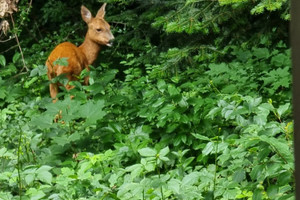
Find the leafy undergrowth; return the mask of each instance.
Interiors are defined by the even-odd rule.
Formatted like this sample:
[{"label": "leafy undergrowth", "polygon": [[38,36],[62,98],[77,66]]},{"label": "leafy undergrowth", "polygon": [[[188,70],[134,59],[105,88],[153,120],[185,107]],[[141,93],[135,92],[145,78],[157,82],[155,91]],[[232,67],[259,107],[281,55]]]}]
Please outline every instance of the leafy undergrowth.
[{"label": "leafy undergrowth", "polygon": [[[25,96],[25,91],[33,95],[37,93],[36,83],[47,84],[44,66],[37,66],[32,70],[30,79],[15,83],[5,82],[1,92],[1,104],[6,107],[0,113],[1,126],[0,173],[0,199],[27,199],[129,199],[254,199],[294,199],[292,132],[291,108],[289,94],[290,87],[289,62],[289,51],[278,47],[274,50],[255,48],[244,52],[233,50],[233,61],[226,63],[203,64],[197,68],[190,68],[183,72],[174,76],[170,76],[164,72],[161,66],[147,65],[145,75],[139,68],[131,67],[125,71],[125,79],[122,81],[115,78],[118,71],[104,67],[92,68],[90,75],[90,86],[83,86],[78,82],[74,82],[76,88],[70,91],[61,92],[59,101],[53,105],[50,98]],[[129,56],[127,60],[121,63],[135,62],[137,58]],[[2,56],[2,65],[7,64]],[[76,96],[71,100],[70,95]]]},{"label": "leafy undergrowth", "polygon": [[[164,200],[170,199],[183,200],[293,200],[295,191],[293,149],[293,127],[291,103],[291,65],[288,39],[289,1],[284,0],[268,1],[225,0],[213,1],[187,0],[141,1],[128,0],[84,1],[85,6],[96,12],[103,2],[108,2],[106,18],[116,39],[114,47],[102,49],[99,58],[89,72],[83,70],[80,79],[89,74],[89,86],[81,85],[82,81],[70,83],[76,87],[70,91],[61,88],[58,102],[53,104],[49,94],[49,85],[44,64],[50,52],[57,44],[67,40],[79,46],[87,27],[80,17],[81,1],[73,0],[64,1],[46,0],[30,2],[20,0],[18,13],[14,13],[15,25],[6,35],[1,33],[0,68],[0,200],[37,200],[42,199],[59,200],[110,199],[131,200],[141,199]],[[14,53],[14,39],[17,34],[24,54]],[[67,57],[56,61],[67,66]],[[66,84],[64,77],[57,77],[55,81]]]}]

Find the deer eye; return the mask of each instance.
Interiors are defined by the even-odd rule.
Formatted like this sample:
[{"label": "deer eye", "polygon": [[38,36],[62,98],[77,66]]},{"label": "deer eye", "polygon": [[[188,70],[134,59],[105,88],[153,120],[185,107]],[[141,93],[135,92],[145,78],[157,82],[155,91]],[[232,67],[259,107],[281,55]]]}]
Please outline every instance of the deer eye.
[{"label": "deer eye", "polygon": [[95,30],[98,32],[101,32],[102,30],[103,29],[99,28]]}]

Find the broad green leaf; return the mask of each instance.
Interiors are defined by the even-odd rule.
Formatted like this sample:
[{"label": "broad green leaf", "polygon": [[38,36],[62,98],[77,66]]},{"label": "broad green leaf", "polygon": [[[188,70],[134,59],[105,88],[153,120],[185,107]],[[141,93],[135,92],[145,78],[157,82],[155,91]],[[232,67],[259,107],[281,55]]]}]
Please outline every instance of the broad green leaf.
[{"label": "broad green leaf", "polygon": [[209,141],[211,140],[206,136],[201,135],[196,133],[192,133],[192,135],[196,138],[200,140]]},{"label": "broad green leaf", "polygon": [[31,77],[39,75],[40,76],[47,74],[47,67],[44,65],[39,65],[37,66],[31,71],[30,76]]},{"label": "broad green leaf", "polygon": [[214,143],[212,142],[208,142],[210,143],[207,143],[206,147],[202,150],[202,154],[205,155],[207,155],[211,153],[214,147]]},{"label": "broad green leaf", "polygon": [[2,55],[0,55],[0,66],[1,64],[4,68],[6,65],[6,60],[4,56]]},{"label": "broad green leaf", "polygon": [[160,160],[165,162],[169,162],[171,160],[167,157],[161,156],[159,158]]},{"label": "broad green leaf", "polygon": [[27,185],[30,185],[35,179],[35,175],[33,174],[29,174],[25,176],[25,181]]},{"label": "broad green leaf", "polygon": [[165,101],[165,98],[161,97],[163,98],[156,99],[158,100],[154,103],[153,103],[152,107],[156,108],[157,107],[161,106]]},{"label": "broad green leaf", "polygon": [[238,183],[242,182],[246,177],[246,174],[244,169],[239,169],[241,170],[237,170],[233,175],[233,181],[237,182]]},{"label": "broad green leaf", "polygon": [[267,59],[269,56],[269,50],[266,48],[253,48],[253,55],[257,57],[259,59]]},{"label": "broad green leaf", "polygon": [[160,92],[164,92],[167,87],[166,82],[164,80],[160,79],[159,81],[158,79],[157,86]]},{"label": "broad green leaf", "polygon": [[262,126],[266,124],[267,122],[267,116],[266,116],[262,114],[259,114],[253,117],[255,123],[258,125]]},{"label": "broad green leaf", "polygon": [[280,154],[280,157],[282,157],[282,159],[287,160],[289,162],[293,162],[293,153],[289,146],[287,142],[283,140],[278,138],[278,139],[273,137],[269,137],[265,135],[263,135],[259,137],[261,141],[263,141],[267,143],[273,147],[274,149],[275,147],[275,153]]},{"label": "broad green leaf", "polygon": [[4,147],[3,146],[0,150],[0,157],[4,157],[6,152],[7,152],[7,149]]},{"label": "broad green leaf", "polygon": [[172,112],[176,107],[172,104],[167,104],[167,105],[163,107],[160,111],[163,115],[164,114],[172,113]]},{"label": "broad green leaf", "polygon": [[39,180],[49,184],[51,184],[52,180],[52,175],[51,173],[47,171],[42,171],[44,172],[39,172],[37,175],[37,177]]},{"label": "broad green leaf", "polygon": [[30,188],[26,191],[26,195],[29,195],[30,196],[30,200],[37,200],[41,199],[47,195],[41,190],[38,190],[34,188]]},{"label": "broad green leaf", "polygon": [[174,96],[180,94],[179,89],[177,88],[173,85],[169,84],[168,87],[168,91],[170,95],[170,96]]},{"label": "broad green leaf", "polygon": [[170,151],[169,147],[168,146],[160,150],[159,155],[159,156],[163,156],[162,157],[167,155]]},{"label": "broad green leaf", "polygon": [[229,71],[228,65],[225,63],[215,64],[217,63],[212,63],[210,64],[209,65],[210,71],[206,72],[209,73],[210,75],[217,76],[221,74],[226,73]]},{"label": "broad green leaf", "polygon": [[170,179],[172,180],[168,181],[168,189],[169,189],[175,193],[175,194],[179,194],[180,193],[181,181],[177,179]]},{"label": "broad green leaf", "polygon": [[281,53],[272,57],[271,62],[272,64],[278,67],[286,66],[290,61],[290,58],[286,55]]},{"label": "broad green leaf", "polygon": [[190,157],[186,159],[185,158],[183,165],[184,168],[188,167],[192,162],[195,158],[196,157]]},{"label": "broad green leaf", "polygon": [[193,185],[197,183],[198,183],[199,179],[201,174],[198,172],[191,172],[191,173],[186,175],[182,180],[182,185],[186,186],[189,185]]},{"label": "broad green leaf", "polygon": [[286,103],[285,105],[280,106],[277,110],[277,112],[280,118],[289,108],[290,106],[290,103]]},{"label": "broad green leaf", "polygon": [[103,100],[99,100],[95,102],[91,101],[89,101],[85,104],[81,106],[79,112],[81,117],[86,118],[86,124],[88,125],[95,124],[96,122],[104,117],[106,113],[107,112],[103,111],[104,106],[105,102]]},{"label": "broad green leaf", "polygon": [[278,182],[282,185],[287,185],[289,183],[293,180],[292,174],[286,171],[286,172],[281,173],[278,177],[277,175]]},{"label": "broad green leaf", "polygon": [[263,200],[263,199],[262,196],[263,198],[262,191],[260,189],[256,189],[253,194],[252,199],[255,200]]},{"label": "broad green leaf", "polygon": [[146,171],[149,172],[155,171],[156,162],[152,160],[153,161],[148,161],[145,159],[141,159],[141,163],[143,164]]},{"label": "broad green leaf", "polygon": [[267,189],[267,193],[269,198],[271,199],[276,198],[276,197],[278,194],[278,186],[276,185],[270,185]]},{"label": "broad green leaf", "polygon": [[148,147],[144,148],[139,150],[138,151],[141,156],[148,157],[155,157],[157,153],[158,152],[154,149],[152,149]]},{"label": "broad green leaf", "polygon": [[59,58],[53,62],[53,66],[58,65],[67,67],[68,65],[68,59],[70,58],[64,57],[60,58]]},{"label": "broad green leaf", "polygon": [[42,115],[38,116],[34,116],[31,121],[30,124],[31,126],[36,127],[41,129],[50,128],[52,126],[54,118],[54,116],[48,115]]},{"label": "broad green leaf", "polygon": [[53,143],[59,145],[63,147],[64,145],[65,147],[65,145],[70,143],[68,135],[64,135],[57,137],[53,137],[52,140],[53,138]]},{"label": "broad green leaf", "polygon": [[214,118],[216,115],[217,114],[221,111],[221,108],[220,107],[216,107],[212,109],[211,109],[207,115],[206,116],[207,118],[214,119]]},{"label": "broad green leaf", "polygon": [[52,169],[52,167],[44,165],[45,166],[41,166],[40,168],[36,170],[37,178],[38,179],[41,181],[45,182],[46,183],[51,184],[52,180],[52,174],[48,171]]},{"label": "broad green leaf", "polygon": [[143,171],[143,165],[141,164],[135,164],[126,168],[125,169],[126,172],[131,172],[131,176],[133,179],[139,176],[140,176],[140,175]]},{"label": "broad green leaf", "polygon": [[19,52],[16,52],[13,57],[13,63],[16,63],[19,59],[21,55]]},{"label": "broad green leaf", "polygon": [[235,188],[236,189],[229,189],[225,190],[224,194],[223,195],[224,198],[227,199],[235,199],[238,193],[239,193],[239,189]]},{"label": "broad green leaf", "polygon": [[260,180],[262,179],[261,175],[263,174],[264,170],[263,171],[264,167],[263,165],[258,165],[254,167],[250,173],[250,176],[252,180]]},{"label": "broad green leaf", "polygon": [[116,185],[118,178],[119,178],[117,174],[113,174],[109,177],[108,182],[110,183],[110,187],[114,187],[112,186]]}]

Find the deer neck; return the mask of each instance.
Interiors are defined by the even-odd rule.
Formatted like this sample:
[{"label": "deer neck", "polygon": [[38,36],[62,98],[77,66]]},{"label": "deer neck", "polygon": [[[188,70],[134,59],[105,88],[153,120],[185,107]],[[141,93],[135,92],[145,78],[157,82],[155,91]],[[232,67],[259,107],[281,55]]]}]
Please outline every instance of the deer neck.
[{"label": "deer neck", "polygon": [[100,45],[94,42],[87,37],[86,37],[84,41],[79,47],[79,48],[85,55],[87,59],[89,65],[93,64],[93,63],[96,59],[99,53],[100,49]]}]

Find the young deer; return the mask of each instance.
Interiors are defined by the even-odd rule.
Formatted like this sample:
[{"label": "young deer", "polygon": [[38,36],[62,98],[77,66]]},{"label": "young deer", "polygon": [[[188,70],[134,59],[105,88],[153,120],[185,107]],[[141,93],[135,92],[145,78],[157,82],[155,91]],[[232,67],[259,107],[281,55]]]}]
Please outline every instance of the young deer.
[{"label": "young deer", "polygon": [[[82,19],[86,22],[88,26],[88,30],[86,34],[84,42],[78,47],[73,44],[69,42],[65,42],[60,44],[52,51],[47,60],[46,63],[48,70],[47,74],[50,81],[54,78],[62,74],[65,74],[69,81],[73,81],[77,79],[83,69],[89,70],[89,66],[95,61],[102,46],[112,46],[112,41],[115,39],[110,29],[110,25],[104,20],[106,3],[105,2],[99,10],[94,18],[91,13],[85,6],[81,6],[81,11]],[[50,94],[54,102],[58,101],[56,97],[58,92],[58,88],[61,84],[57,82],[55,83],[50,83]],[[53,62],[60,58],[67,58],[68,66],[62,66],[57,64],[53,64]],[[68,91],[74,87],[68,84],[65,86]],[[89,77],[88,76],[84,78],[84,82],[87,86]]]}]

